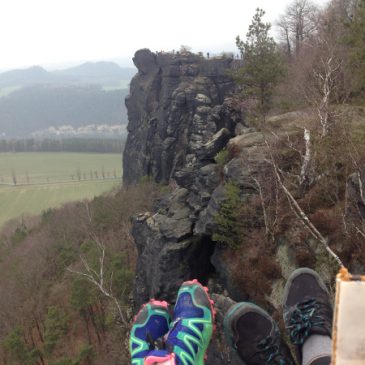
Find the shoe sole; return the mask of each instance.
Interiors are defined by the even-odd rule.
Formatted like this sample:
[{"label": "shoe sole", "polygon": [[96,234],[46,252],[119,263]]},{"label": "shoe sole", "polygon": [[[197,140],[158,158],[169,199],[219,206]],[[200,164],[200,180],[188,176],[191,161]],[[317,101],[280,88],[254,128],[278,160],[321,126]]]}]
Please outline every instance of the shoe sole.
[{"label": "shoe sole", "polygon": [[[225,316],[223,324],[224,328],[224,332],[227,342],[237,353],[237,349],[235,347],[235,334],[232,327],[233,322],[240,317],[245,314],[249,312],[253,311],[260,314],[266,318],[275,325],[277,325],[273,321],[270,315],[264,310],[258,306],[252,303],[246,302],[242,302],[236,304],[231,307]],[[246,364],[240,356],[242,364],[247,365]]]},{"label": "shoe sole", "polygon": [[329,295],[329,292],[323,281],[320,277],[317,272],[309,268],[300,268],[292,272],[288,279],[284,289],[283,302],[283,307],[284,307],[288,297],[289,291],[293,281],[299,276],[303,274],[308,274],[314,277],[321,288],[322,289]]},{"label": "shoe sole", "polygon": [[[216,328],[215,324],[216,312],[216,311],[214,307],[214,301],[210,298],[209,293],[209,289],[201,284],[197,279],[192,279],[194,280],[183,282],[182,286],[180,287],[189,286],[195,286],[197,285],[201,287],[205,292],[209,302],[210,306],[210,310],[212,317],[212,336]],[[209,345],[210,340],[207,345],[207,346],[202,353],[198,353],[197,358],[196,365],[204,365],[204,360],[208,359],[206,353],[209,346]],[[195,305],[199,306],[198,304],[194,303]],[[194,302],[194,296],[192,299],[193,299]]]},{"label": "shoe sole", "polygon": [[193,280],[184,282],[182,285],[183,286],[192,286],[197,284],[198,285],[202,288],[203,288],[208,298],[212,315],[212,321],[214,329],[215,329],[215,325],[216,311],[214,307],[214,300],[211,299],[209,293],[209,288],[205,286],[204,286],[196,279]]}]

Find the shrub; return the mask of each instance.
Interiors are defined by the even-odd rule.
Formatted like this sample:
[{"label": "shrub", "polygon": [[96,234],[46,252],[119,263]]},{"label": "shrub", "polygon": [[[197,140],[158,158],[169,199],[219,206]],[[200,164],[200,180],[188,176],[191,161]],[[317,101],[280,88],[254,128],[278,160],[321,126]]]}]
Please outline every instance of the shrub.
[{"label": "shrub", "polygon": [[24,341],[22,332],[18,326],[6,337],[2,343],[2,347],[6,349],[10,354],[13,359],[18,361],[25,365],[31,365],[36,364],[36,358],[34,350],[29,350],[26,345]]},{"label": "shrub", "polygon": [[46,353],[51,353],[60,338],[61,338],[67,333],[68,327],[68,318],[65,312],[61,309],[55,306],[49,306],[47,316],[45,322],[45,330],[44,339],[45,349]]},{"label": "shrub", "polygon": [[21,224],[17,226],[14,232],[11,237],[11,241],[13,245],[15,245],[19,243],[24,240],[24,239],[27,235],[27,228],[24,223],[21,223]]},{"label": "shrub", "polygon": [[76,358],[65,358],[54,362],[50,362],[49,365],[80,365],[83,363],[91,364],[93,359],[95,355],[93,348],[89,345],[83,345],[83,347],[81,348],[79,353]]},{"label": "shrub", "polygon": [[217,153],[217,154],[214,159],[218,166],[223,167],[229,160],[229,153],[227,149],[224,149]]},{"label": "shrub", "polygon": [[97,300],[96,289],[86,279],[77,277],[73,281],[71,287],[70,299],[70,303],[73,308],[77,310],[81,313],[84,313],[88,307],[94,304]]},{"label": "shrub", "polygon": [[240,209],[242,205],[240,195],[240,189],[234,182],[228,182],[225,186],[225,197],[217,213],[214,218],[217,228],[212,237],[213,241],[214,241],[232,248],[236,248],[239,244],[243,228],[240,222]]}]

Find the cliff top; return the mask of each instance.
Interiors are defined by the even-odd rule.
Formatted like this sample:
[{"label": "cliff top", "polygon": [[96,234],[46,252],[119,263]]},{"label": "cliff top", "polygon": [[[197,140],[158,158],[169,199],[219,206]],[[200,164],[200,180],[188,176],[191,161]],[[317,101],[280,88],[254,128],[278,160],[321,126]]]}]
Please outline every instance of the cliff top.
[{"label": "cliff top", "polygon": [[135,54],[133,61],[139,72],[145,74],[150,72],[157,68],[162,68],[172,66],[178,66],[190,64],[194,64],[199,66],[199,73],[211,75],[212,74],[220,74],[226,71],[227,68],[237,66],[241,64],[241,60],[235,59],[234,58],[233,54],[222,54],[221,56],[205,57],[201,54],[197,54],[190,52],[163,52],[163,51],[154,53],[148,49],[140,49]]}]

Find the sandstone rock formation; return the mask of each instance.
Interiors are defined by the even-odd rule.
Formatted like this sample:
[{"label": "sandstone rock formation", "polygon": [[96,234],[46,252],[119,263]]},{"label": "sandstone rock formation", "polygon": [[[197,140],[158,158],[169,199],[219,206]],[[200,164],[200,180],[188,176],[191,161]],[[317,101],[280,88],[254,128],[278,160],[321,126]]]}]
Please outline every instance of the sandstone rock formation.
[{"label": "sandstone rock formation", "polygon": [[[205,59],[193,54],[176,55],[170,54],[155,54],[147,50],[139,50],[133,59],[139,71],[132,81],[130,95],[126,101],[130,121],[128,127],[129,134],[124,155],[124,182],[128,184],[136,182],[146,175],[158,182],[169,183],[173,189],[171,193],[156,203],[154,210],[136,215],[132,220],[132,234],[138,250],[134,295],[136,308],[152,297],[174,302],[178,288],[184,280],[197,278],[216,292],[220,303],[227,303],[226,294],[236,301],[247,299],[247,294],[235,282],[228,258],[224,256],[225,251],[211,240],[216,226],[215,216],[225,196],[224,183],[231,180],[240,188],[242,199],[248,199],[257,192],[252,183],[252,177],[264,171],[267,167],[265,147],[261,134],[246,126],[241,112],[232,96],[234,84],[228,72],[238,65],[231,59]],[[207,364],[219,364],[223,362],[238,363],[221,336],[217,336],[210,347]],[[236,153],[219,166],[215,160],[216,154],[229,146],[230,150]],[[223,316],[221,312],[218,319],[221,325]]]},{"label": "sandstone rock formation", "polygon": [[[234,284],[233,274],[222,249],[211,240],[216,225],[215,216],[221,203],[225,198],[224,183],[231,180],[240,187],[243,200],[257,193],[252,184],[252,176],[266,168],[264,143],[260,134],[247,127],[233,97],[234,84],[228,72],[237,65],[232,59],[213,59],[207,60],[195,55],[154,54],[147,50],[141,50],[136,53],[134,61],[139,71],[132,81],[130,95],[126,101],[130,121],[128,126],[129,134],[124,155],[124,183],[133,183],[148,175],[158,182],[169,183],[173,189],[171,193],[156,203],[154,210],[136,215],[132,220],[132,234],[138,250],[138,257],[134,290],[134,297],[136,308],[152,297],[174,302],[178,288],[184,280],[197,278],[216,292],[220,293],[218,307],[223,303],[229,303],[228,295],[234,300],[247,299],[247,294]],[[218,335],[210,346],[207,364],[239,363],[225,343],[222,335]],[[216,164],[215,156],[229,144],[231,150],[237,152],[225,166]],[[218,320],[221,326],[223,315],[220,311]],[[238,130],[242,135],[235,137]]]},{"label": "sandstone rock formation", "polygon": [[[129,117],[128,138],[123,158],[124,184],[135,183],[145,176],[151,177],[157,182],[171,185],[171,192],[157,202],[152,212],[143,212],[132,218],[132,233],[138,252],[134,294],[136,308],[152,297],[174,302],[178,288],[183,281],[195,278],[209,286],[218,302],[218,326],[222,324],[222,317],[231,301],[253,300],[263,306],[279,320],[283,287],[290,272],[301,264],[315,267],[328,284],[334,276],[336,267],[332,265],[322,247],[306,233],[299,220],[290,220],[288,212],[282,212],[281,226],[275,233],[275,243],[266,238],[264,225],[261,221],[263,213],[256,176],[266,185],[267,192],[279,190],[273,178],[269,152],[262,133],[248,127],[235,100],[235,86],[228,73],[240,62],[230,59],[206,59],[190,53],[182,54],[153,53],[145,49],[137,52],[133,60],[139,72],[132,80],[130,94],[126,101]],[[253,233],[236,251],[213,243],[212,236],[217,229],[216,216],[226,197],[225,187],[227,182],[232,182],[238,187],[242,203],[259,201],[255,212],[248,213],[248,219],[255,219]],[[219,333],[209,348],[207,365],[226,363],[239,364]],[[353,174],[348,181],[348,196],[361,220],[364,216],[363,187],[361,183],[365,178],[362,169],[359,174]],[[284,135],[295,134],[297,126],[290,121],[299,115],[291,113],[284,116],[289,120]],[[222,149],[228,151],[227,159],[218,164],[215,158]]]},{"label": "sandstone rock formation", "polygon": [[[238,61],[229,58],[215,59],[208,60],[190,53],[182,54],[160,53],[156,54],[146,49],[136,51],[133,61],[138,69],[138,73],[131,82],[129,96],[126,100],[129,121],[128,128],[129,133],[123,159],[123,177],[125,183],[132,183],[138,181],[144,176],[150,176],[159,182],[167,183],[179,171],[184,167],[189,168],[197,159],[201,161],[208,160],[212,161],[217,150],[223,147],[232,133],[238,120],[231,117],[230,106],[225,100],[234,91],[234,84],[228,72]],[[221,133],[212,141],[213,137],[217,132]],[[224,127],[228,131],[220,131]]]},{"label": "sandstone rock formation", "polygon": [[[251,300],[262,306],[280,322],[282,297],[285,280],[297,266],[307,266],[315,268],[327,284],[331,284],[337,269],[320,243],[312,236],[293,212],[273,172],[273,153],[279,134],[289,138],[301,136],[300,123],[302,113],[290,113],[270,118],[269,123],[278,127],[278,133],[267,133],[264,141],[263,133],[247,126],[234,94],[236,88],[228,73],[240,62],[229,59],[207,59],[191,54],[155,54],[147,50],[139,50],[133,59],[139,71],[132,81],[130,95],[126,101],[129,118],[129,134],[124,155],[124,182],[128,184],[136,182],[146,175],[157,181],[171,186],[171,192],[157,202],[152,212],[143,212],[132,218],[132,232],[138,251],[134,296],[136,308],[153,296],[174,303],[178,288],[184,280],[196,278],[211,289],[218,308],[218,333],[209,347],[207,365],[226,363],[240,364],[222,337],[222,322],[224,313],[233,301]],[[323,202],[321,190],[312,189],[307,196],[298,195],[301,203],[332,242],[332,247],[346,257],[351,269],[362,272],[364,258],[361,242],[357,240],[344,243],[332,207]],[[239,217],[248,221],[237,248],[233,249],[213,242],[213,236],[218,230],[217,215],[227,199],[228,182],[239,188],[240,207],[249,209]],[[364,199],[365,171],[363,167],[347,178],[347,207],[346,216],[351,219],[349,230],[364,229],[365,206]],[[292,155],[278,142],[276,153],[283,171],[293,166]],[[266,203],[270,207],[275,229],[268,235],[268,225],[264,215]],[[260,188],[266,189],[266,202]]]},{"label": "sandstone rock formation", "polygon": [[138,258],[134,300],[138,306],[153,296],[173,301],[178,287],[184,280],[195,277],[206,283],[209,275],[214,269],[210,261],[215,245],[211,240],[205,210],[211,199],[212,194],[222,181],[214,159],[217,153],[225,147],[230,138],[234,136],[235,127],[241,120],[241,112],[235,108],[231,95],[234,89],[234,84],[228,73],[234,61],[230,59],[215,59],[207,60],[192,54],[179,55],[167,54],[154,54],[147,50],[140,50],[135,54],[134,61],[139,71],[132,81],[130,95],[126,101],[130,121],[128,126],[129,134],[124,155],[124,183],[132,183],[147,175],[153,177],[155,181],[166,183],[174,181],[175,188],[171,195],[156,205],[154,212],[134,216],[132,233],[138,249]]}]

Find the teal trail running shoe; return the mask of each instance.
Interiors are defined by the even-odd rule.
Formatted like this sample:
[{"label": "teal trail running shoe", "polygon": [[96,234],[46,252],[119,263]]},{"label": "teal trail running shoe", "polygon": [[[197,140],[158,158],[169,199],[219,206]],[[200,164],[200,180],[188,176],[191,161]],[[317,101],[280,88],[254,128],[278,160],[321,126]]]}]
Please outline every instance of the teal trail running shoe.
[{"label": "teal trail running shoe", "polygon": [[130,336],[129,343],[132,365],[141,365],[145,364],[145,359],[155,350],[156,342],[162,338],[168,332],[171,319],[168,310],[168,306],[167,302],[163,302],[152,300],[150,302],[144,305],[136,316],[133,324]]},{"label": "teal trail running shoe", "polygon": [[204,287],[196,280],[184,282],[179,290],[173,316],[173,321],[166,340],[166,346],[169,351],[174,354],[177,365],[203,365],[205,354],[212,336],[214,319],[215,313],[213,307],[213,303],[208,294],[208,289]]},{"label": "teal trail running shoe", "polygon": [[145,359],[144,361],[144,365],[159,365],[157,364],[164,365],[176,365],[175,355],[165,350],[153,350],[155,351],[151,351]]}]

